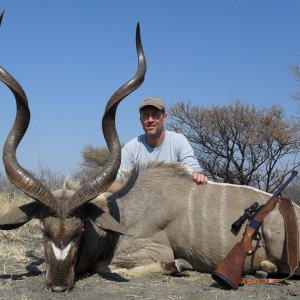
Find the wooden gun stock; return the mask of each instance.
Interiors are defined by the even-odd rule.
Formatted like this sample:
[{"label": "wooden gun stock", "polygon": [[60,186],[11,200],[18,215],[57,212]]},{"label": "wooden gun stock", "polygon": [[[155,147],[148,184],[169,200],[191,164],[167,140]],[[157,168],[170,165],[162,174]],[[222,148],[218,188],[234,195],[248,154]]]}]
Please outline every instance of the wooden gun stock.
[{"label": "wooden gun stock", "polygon": [[222,262],[220,263],[212,274],[212,278],[216,281],[225,289],[232,289],[237,290],[239,286],[246,258],[246,256],[252,253],[253,248],[251,243],[253,234],[255,233],[255,230],[248,226],[245,231],[242,240],[236,244],[230,251]]}]

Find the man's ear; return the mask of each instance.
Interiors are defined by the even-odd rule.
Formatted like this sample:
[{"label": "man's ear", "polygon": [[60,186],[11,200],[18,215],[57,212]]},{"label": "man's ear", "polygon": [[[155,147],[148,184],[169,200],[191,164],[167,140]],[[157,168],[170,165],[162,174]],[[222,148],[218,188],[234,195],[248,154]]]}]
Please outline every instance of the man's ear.
[{"label": "man's ear", "polygon": [[163,118],[163,123],[167,123],[166,122],[168,118],[168,116],[165,112]]},{"label": "man's ear", "polygon": [[0,229],[3,230],[12,230],[20,227],[38,215],[38,202],[34,201],[27,204],[23,205],[9,212],[4,215],[0,216]]}]

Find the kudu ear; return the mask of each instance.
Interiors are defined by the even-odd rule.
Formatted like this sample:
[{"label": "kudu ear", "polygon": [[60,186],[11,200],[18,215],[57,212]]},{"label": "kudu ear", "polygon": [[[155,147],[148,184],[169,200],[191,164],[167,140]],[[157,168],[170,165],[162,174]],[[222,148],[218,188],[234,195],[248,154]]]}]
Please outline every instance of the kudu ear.
[{"label": "kudu ear", "polygon": [[31,203],[23,205],[9,212],[2,216],[0,216],[0,229],[3,230],[12,230],[20,227],[25,224],[37,215],[38,209],[38,203],[35,201],[31,202]]},{"label": "kudu ear", "polygon": [[117,233],[126,235],[127,234],[126,229],[119,224],[108,212],[106,212],[99,207],[94,203],[89,203],[87,204],[88,214],[89,218],[100,228],[104,230],[109,230],[114,232]]}]

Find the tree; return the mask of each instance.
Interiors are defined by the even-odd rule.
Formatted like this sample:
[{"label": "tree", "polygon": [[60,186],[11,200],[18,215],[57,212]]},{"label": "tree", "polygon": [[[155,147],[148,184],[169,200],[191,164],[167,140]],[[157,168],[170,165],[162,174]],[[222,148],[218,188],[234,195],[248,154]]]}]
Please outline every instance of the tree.
[{"label": "tree", "polygon": [[0,193],[3,192],[10,193],[14,193],[16,190],[14,186],[15,185],[12,185],[8,179],[3,173],[3,172],[0,171]]},{"label": "tree", "polygon": [[284,192],[284,195],[288,197],[290,199],[295,203],[299,205],[300,205],[300,178],[299,173],[294,179],[287,187]]},{"label": "tree", "polygon": [[168,127],[173,130],[183,133],[189,140],[193,146],[196,156],[205,172],[215,181],[254,186],[269,192],[274,191],[281,183],[289,172],[300,165],[299,157],[300,145],[299,124],[291,120],[286,119],[282,108],[278,105],[266,106],[260,109],[255,108],[255,106],[235,100],[229,104],[209,107],[199,106],[192,106],[190,102],[182,102],[175,104],[169,109],[170,121]]},{"label": "tree", "polygon": [[290,96],[296,100],[300,100],[300,66],[296,64],[292,64],[291,66],[290,64],[290,69],[292,73],[292,76],[295,78],[297,86],[297,91],[294,91],[290,93]]},{"label": "tree", "polygon": [[[65,175],[58,172],[54,172],[49,168],[41,163],[41,161],[39,161],[37,172],[29,171],[29,172],[48,188],[53,191],[58,189],[61,188],[66,177]],[[4,173],[0,171],[0,193],[3,192],[12,193],[10,194],[17,193],[23,193],[23,192],[13,185],[9,180],[7,176],[3,174]]]},{"label": "tree", "polygon": [[100,173],[104,166],[108,163],[109,157],[109,152],[107,147],[94,147],[90,145],[84,148],[81,154],[82,154],[82,162],[79,171],[74,174],[73,176],[76,180],[80,180],[82,184],[83,183],[90,179],[91,177],[95,176]]},{"label": "tree", "polygon": [[38,163],[38,167],[37,172],[35,172],[31,171],[32,174],[43,184],[52,191],[56,190],[61,188],[67,176],[66,175],[59,172],[54,171],[44,164],[39,160]]}]

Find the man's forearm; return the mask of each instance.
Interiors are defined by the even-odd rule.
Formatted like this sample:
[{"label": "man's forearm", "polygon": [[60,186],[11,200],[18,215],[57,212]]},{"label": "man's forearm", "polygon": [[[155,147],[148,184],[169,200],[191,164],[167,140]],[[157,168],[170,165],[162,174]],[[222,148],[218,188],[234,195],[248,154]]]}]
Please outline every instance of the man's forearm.
[{"label": "man's forearm", "polygon": [[119,181],[115,180],[113,183],[106,191],[107,192],[113,193],[117,191],[121,188],[121,183]]}]

